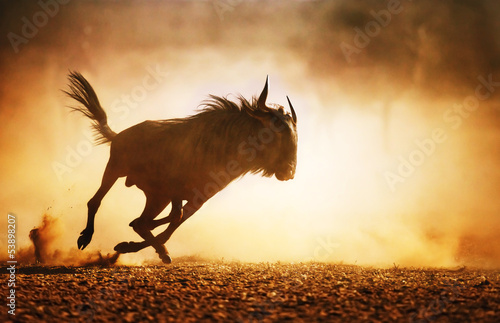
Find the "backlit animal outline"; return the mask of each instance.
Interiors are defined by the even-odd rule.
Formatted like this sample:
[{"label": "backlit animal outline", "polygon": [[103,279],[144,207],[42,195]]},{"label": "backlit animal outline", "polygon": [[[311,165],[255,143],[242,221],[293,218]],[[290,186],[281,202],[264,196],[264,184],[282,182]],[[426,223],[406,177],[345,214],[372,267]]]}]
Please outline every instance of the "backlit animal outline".
[{"label": "backlit animal outline", "polygon": [[[117,134],[108,127],[107,116],[90,84],[80,73],[74,71],[69,74],[69,90],[64,92],[82,105],[72,108],[90,118],[96,131],[98,144],[110,143],[110,155],[99,189],[89,201],[87,225],[78,238],[78,248],[83,250],[90,242],[93,236],[95,215],[103,198],[119,177],[126,177],[126,187],[136,185],[146,195],[146,205],[141,215],[129,224],[142,238],[143,242],[121,242],[113,248],[120,253],[135,252],[152,245],[164,263],[172,263],[165,244],[177,228],[190,217],[209,199],[231,182],[247,173],[259,173],[267,177],[274,176],[282,182],[294,178],[297,160],[297,116],[288,97],[291,115],[280,105],[274,104],[266,105],[268,90],[268,78],[258,99],[254,97],[249,101],[239,95],[238,102],[211,95],[199,113],[183,118],[141,122]],[[169,227],[155,237],[150,230],[167,223]],[[171,213],[166,218],[154,219],[171,203]]]}]

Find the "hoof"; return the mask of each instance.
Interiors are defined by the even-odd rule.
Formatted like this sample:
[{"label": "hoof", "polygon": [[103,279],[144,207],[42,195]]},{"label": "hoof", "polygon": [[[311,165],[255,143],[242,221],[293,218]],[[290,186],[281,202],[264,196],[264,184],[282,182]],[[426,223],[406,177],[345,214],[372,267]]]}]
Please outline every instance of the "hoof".
[{"label": "hoof", "polygon": [[130,241],[132,242],[124,242],[117,244],[113,249],[119,253],[127,253],[136,252],[142,249],[142,245],[140,243],[134,242]]},{"label": "hoof", "polygon": [[82,231],[77,241],[78,249],[83,250],[84,250],[87,245],[89,244],[92,239],[93,231],[85,229],[85,230]]},{"label": "hoof", "polygon": [[168,264],[170,264],[172,261],[165,246],[163,245],[159,245],[155,247],[156,251],[163,263]]},{"label": "hoof", "polygon": [[[143,228],[150,231],[154,229],[158,226],[154,221],[158,221],[159,220],[154,220],[145,224],[143,224]],[[135,219],[129,223],[129,226],[135,229],[133,230],[136,231],[137,225],[138,220],[139,222],[139,218],[137,218]]]},{"label": "hoof", "polygon": [[130,227],[134,227],[135,223],[137,222],[139,218],[137,218],[135,219],[129,223],[129,225]]},{"label": "hoof", "polygon": [[172,262],[172,260],[170,256],[166,254],[165,255],[161,256],[163,255],[160,255],[160,258],[164,264],[171,264]]}]

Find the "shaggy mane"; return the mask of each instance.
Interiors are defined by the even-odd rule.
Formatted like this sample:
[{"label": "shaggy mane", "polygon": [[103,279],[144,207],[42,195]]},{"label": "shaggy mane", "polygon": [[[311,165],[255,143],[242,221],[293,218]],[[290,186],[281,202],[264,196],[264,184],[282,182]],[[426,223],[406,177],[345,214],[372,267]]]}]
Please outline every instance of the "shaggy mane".
[{"label": "shaggy mane", "polygon": [[235,112],[248,111],[255,111],[257,108],[257,101],[256,97],[252,97],[252,101],[251,103],[241,95],[238,95],[237,98],[239,101],[239,105],[235,102],[230,100],[226,97],[221,97],[213,95],[209,95],[210,99],[203,101],[201,105],[203,106],[200,112],[221,111]]},{"label": "shaggy mane", "polygon": [[262,122],[252,117],[251,112],[258,110],[257,100],[254,96],[250,101],[241,96],[237,96],[238,101],[233,101],[225,97],[210,95],[208,99],[200,103],[199,113],[183,118],[169,119],[158,121],[164,125],[166,132],[172,126],[188,127],[191,131],[186,131],[185,141],[179,144],[191,147],[199,153],[192,155],[191,161],[196,165],[203,165],[204,167],[217,169],[226,167],[229,160],[237,160],[243,169],[241,176],[247,173],[257,173],[262,172],[262,176],[269,177],[274,174],[274,170],[266,164],[269,159],[267,155],[273,150],[260,151],[254,160],[250,163],[244,160],[249,156],[242,156],[239,152],[239,145],[249,140],[249,136],[255,136],[263,126]]}]

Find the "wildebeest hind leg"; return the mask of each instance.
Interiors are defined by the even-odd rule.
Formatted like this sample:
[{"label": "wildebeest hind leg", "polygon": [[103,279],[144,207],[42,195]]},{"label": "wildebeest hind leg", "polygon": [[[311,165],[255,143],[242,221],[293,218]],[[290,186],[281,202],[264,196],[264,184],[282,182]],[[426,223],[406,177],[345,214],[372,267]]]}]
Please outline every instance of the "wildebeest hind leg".
[{"label": "wildebeest hind leg", "polygon": [[107,164],[102,180],[101,185],[95,195],[91,198],[87,204],[88,208],[88,215],[86,228],[81,232],[77,242],[78,248],[82,250],[89,244],[92,238],[94,231],[94,222],[95,216],[103,198],[107,193],[119,177],[116,170],[111,161]]},{"label": "wildebeest hind leg", "polygon": [[[170,199],[166,198],[158,198],[157,196],[145,194],[147,199],[145,208],[140,217],[132,222],[131,224],[133,228],[148,244],[153,246],[163,262],[168,263],[172,262],[164,245],[164,244],[157,242],[150,230],[151,223],[156,216],[161,213],[166,206],[170,203]],[[115,246],[115,250],[122,253],[131,252],[135,252],[141,249],[140,247],[141,243],[128,242],[124,242]]]}]

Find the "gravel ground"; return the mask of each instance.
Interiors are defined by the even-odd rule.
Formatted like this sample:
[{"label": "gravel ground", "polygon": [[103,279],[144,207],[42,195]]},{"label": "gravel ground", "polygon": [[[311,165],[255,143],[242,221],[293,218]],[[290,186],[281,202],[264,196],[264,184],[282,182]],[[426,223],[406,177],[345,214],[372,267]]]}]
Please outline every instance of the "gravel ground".
[{"label": "gravel ground", "polygon": [[[57,322],[93,322],[116,321],[135,322],[146,321],[169,322],[210,322],[214,321],[237,322],[313,322],[317,321],[336,322],[364,321],[383,322],[500,322],[500,270],[461,269],[457,270],[404,268],[378,269],[365,267],[314,263],[299,264],[279,263],[262,263],[258,264],[213,262],[209,263],[194,262],[160,266],[69,267],[25,266],[18,268],[16,275],[16,316],[8,315],[4,297],[4,308],[0,317],[1,322],[11,321],[30,322],[42,321]],[[2,267],[2,279],[7,286],[7,267]],[[7,288],[2,288],[2,294],[6,293]]]}]

